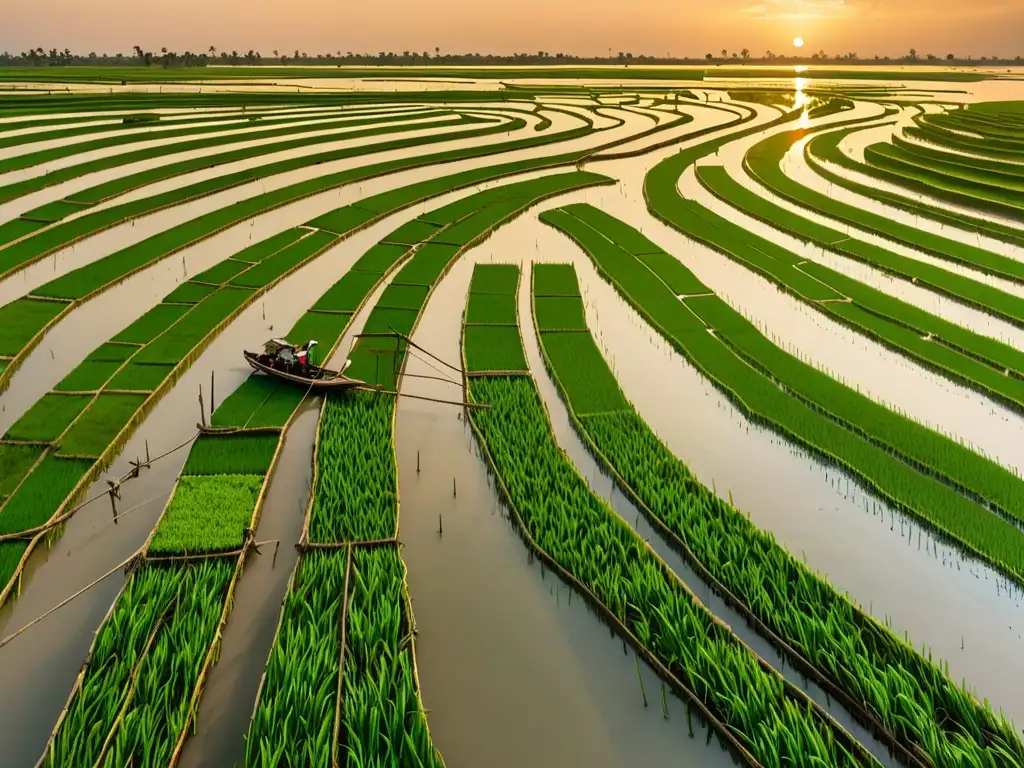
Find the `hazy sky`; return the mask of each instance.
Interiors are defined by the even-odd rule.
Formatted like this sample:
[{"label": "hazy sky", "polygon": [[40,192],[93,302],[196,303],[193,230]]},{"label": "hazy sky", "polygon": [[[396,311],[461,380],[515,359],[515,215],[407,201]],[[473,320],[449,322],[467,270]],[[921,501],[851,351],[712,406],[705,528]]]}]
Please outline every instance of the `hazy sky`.
[{"label": "hazy sky", "polygon": [[0,50],[19,52],[30,47],[70,47],[75,53],[129,51],[137,44],[154,51],[163,46],[179,51],[255,49],[269,56],[273,50],[365,52],[415,50],[474,52],[559,51],[581,55],[623,51],[634,53],[692,55],[748,48],[757,56],[769,49],[777,53],[793,53],[792,38],[802,35],[809,51],[856,52],[864,59],[875,54],[902,55],[912,46],[921,54],[1024,56],[1024,0],[523,0],[491,2],[484,0],[173,0],[0,0],[3,10],[0,26]]}]

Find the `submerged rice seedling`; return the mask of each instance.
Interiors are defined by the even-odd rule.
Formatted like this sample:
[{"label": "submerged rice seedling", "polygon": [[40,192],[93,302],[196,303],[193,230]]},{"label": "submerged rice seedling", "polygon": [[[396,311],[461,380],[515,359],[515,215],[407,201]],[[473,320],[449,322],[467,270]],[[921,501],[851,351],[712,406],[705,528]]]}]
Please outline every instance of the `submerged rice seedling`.
[{"label": "submerged rice seedling", "polygon": [[467,340],[472,340],[466,347],[466,364],[468,372],[495,371],[524,371],[528,369],[518,327],[510,326],[468,325],[465,331]]},{"label": "submerged rice seedling", "polygon": [[273,432],[264,434],[200,435],[192,446],[182,472],[185,475],[263,475],[267,473],[281,437]]},{"label": "submerged rice seedling", "polygon": [[86,409],[60,440],[60,452],[65,455],[99,457],[133,417],[147,398],[147,395],[101,393]]},{"label": "submerged rice seedling", "polygon": [[89,395],[65,395],[49,393],[45,395],[38,401],[20,418],[14,423],[3,437],[9,440],[48,442],[55,441],[94,399]]}]

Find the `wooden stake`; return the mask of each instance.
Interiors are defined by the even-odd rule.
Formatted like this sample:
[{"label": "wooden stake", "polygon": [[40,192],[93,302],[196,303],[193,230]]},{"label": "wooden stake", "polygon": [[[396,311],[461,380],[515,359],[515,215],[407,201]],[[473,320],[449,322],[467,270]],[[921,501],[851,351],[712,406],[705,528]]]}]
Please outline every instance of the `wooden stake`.
[{"label": "wooden stake", "polygon": [[203,398],[201,388],[200,386],[198,398],[200,409],[201,423],[204,428],[206,426],[206,422],[204,406]]},{"label": "wooden stake", "polygon": [[212,416],[215,409],[215,396],[214,383],[215,371],[211,369],[211,385],[210,406],[211,424],[212,422]]},{"label": "wooden stake", "polygon": [[420,452],[421,451],[417,450],[417,464],[416,471],[418,475],[420,472]]},{"label": "wooden stake", "polygon": [[457,497],[456,479],[457,478],[453,477],[453,497]]}]

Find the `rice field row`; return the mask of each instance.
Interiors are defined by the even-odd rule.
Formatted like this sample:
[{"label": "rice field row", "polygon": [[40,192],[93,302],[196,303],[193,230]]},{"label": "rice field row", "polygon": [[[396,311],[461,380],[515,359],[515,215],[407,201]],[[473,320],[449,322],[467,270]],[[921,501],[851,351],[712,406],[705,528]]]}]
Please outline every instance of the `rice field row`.
[{"label": "rice field row", "polygon": [[[901,439],[912,455],[924,455],[936,463],[961,452],[958,445],[870,401],[772,345],[745,318],[705,287],[677,261],[672,272],[651,261],[646,262],[615,240],[615,230],[602,225],[609,217],[584,205],[543,212],[541,219],[570,235],[584,249],[602,274],[638,312],[709,380],[729,396],[748,417],[759,421],[851,472],[882,498],[914,515],[1017,580],[1024,580],[1021,530],[1002,517],[982,507],[948,485],[894,457],[892,450],[868,438],[879,430],[890,439]],[[684,233],[692,216],[690,206],[651,194],[653,210]],[[965,487],[975,487],[986,479],[959,473]],[[993,463],[986,476],[989,480],[1003,473],[1017,482],[1013,476]],[[984,460],[973,454],[964,456],[965,463],[987,469]],[[664,165],[647,179],[657,189],[658,176]],[[679,290],[679,286],[701,285],[702,291]],[[680,300],[680,294],[706,294]],[[919,454],[932,445],[933,454]],[[666,178],[677,178],[670,170]]]},{"label": "rice field row", "polygon": [[[631,528],[591,491],[557,446],[541,399],[530,375],[472,377],[466,388],[472,401],[491,405],[489,410],[473,411],[469,416],[505,497],[530,546],[557,568],[559,574],[603,610],[612,625],[655,665],[656,670],[712,724],[720,738],[742,765],[778,766],[809,761],[838,766],[878,764],[823,713],[771,671],[722,624],[718,623]],[[468,360],[476,343],[465,337],[464,356]],[[477,274],[486,271],[490,265],[478,265]]]},{"label": "rice field row", "polygon": [[[774,634],[777,646],[797,662],[810,666],[845,694],[844,706],[852,710],[866,708],[876,734],[908,751],[911,761],[922,757],[934,766],[989,765],[1024,766],[1024,745],[1013,726],[952,681],[941,664],[936,665],[867,614],[751,523],[748,517],[701,484],[682,461],[672,454],[631,406],[586,327],[567,333],[543,328],[539,302],[556,272],[567,291],[576,280],[572,265],[535,264],[533,274],[534,315],[543,356],[581,437],[626,493],[668,534],[668,539],[720,593],[753,618],[762,634]],[[585,309],[577,287],[575,296],[564,298],[582,316]]]},{"label": "rice field row", "polygon": [[804,158],[817,174],[835,185],[935,223],[941,226],[950,225],[967,232],[975,233],[1020,247],[1024,245],[1024,235],[1017,228],[910,198],[913,192],[909,190],[903,195],[856,181],[835,171],[836,166],[877,180],[899,185],[903,182],[903,177],[889,171],[856,161],[840,151],[840,144],[848,136],[861,128],[855,127],[830,132],[813,137],[804,148]]},{"label": "rice field row", "polygon": [[[824,265],[810,261],[699,206],[691,206],[696,216],[690,223],[689,234],[753,270],[821,312],[956,381],[1019,410],[1024,410],[1024,354],[1011,346],[970,331],[848,277]],[[803,239],[808,229],[782,209],[736,182],[721,166],[698,166],[695,173],[702,186],[729,205],[785,233]],[[906,263],[909,275],[916,271],[917,261],[884,251],[879,259],[872,255],[867,263],[891,273],[888,265]],[[861,259],[882,250],[866,244],[858,244]],[[847,255],[850,241],[828,246],[830,250]],[[937,277],[943,270],[931,268]]]}]

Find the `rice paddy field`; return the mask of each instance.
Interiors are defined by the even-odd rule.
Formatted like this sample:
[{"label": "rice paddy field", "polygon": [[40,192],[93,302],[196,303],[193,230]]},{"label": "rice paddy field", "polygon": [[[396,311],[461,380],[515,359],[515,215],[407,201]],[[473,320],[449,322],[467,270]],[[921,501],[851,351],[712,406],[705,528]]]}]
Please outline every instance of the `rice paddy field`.
[{"label": "rice paddy field", "polygon": [[[250,70],[191,73],[3,70],[0,103],[0,691],[3,766],[443,766],[1024,768],[1024,83],[984,70],[551,68]],[[241,354],[276,338],[312,346],[312,362],[345,375],[328,388],[253,371]]]}]

